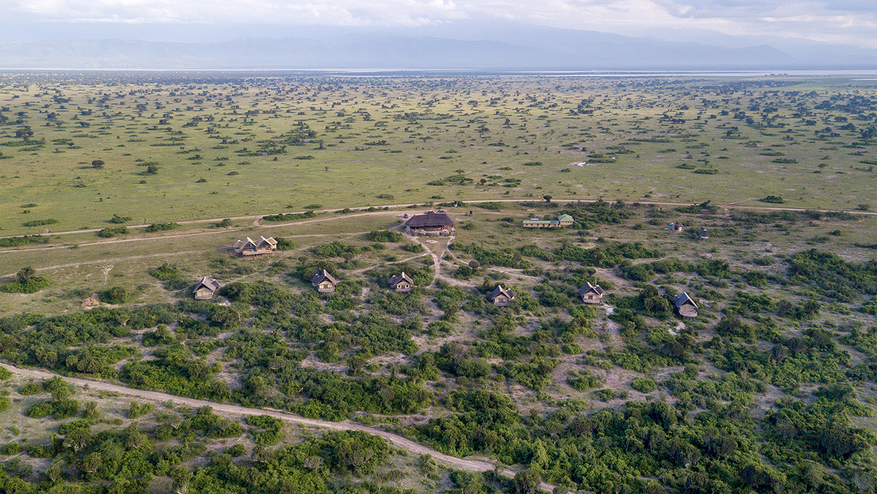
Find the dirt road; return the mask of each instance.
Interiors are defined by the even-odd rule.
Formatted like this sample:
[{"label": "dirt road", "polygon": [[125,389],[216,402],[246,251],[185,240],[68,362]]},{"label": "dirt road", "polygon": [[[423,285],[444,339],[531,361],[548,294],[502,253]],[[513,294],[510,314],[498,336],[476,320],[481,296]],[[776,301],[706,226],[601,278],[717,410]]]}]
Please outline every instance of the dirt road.
[{"label": "dirt road", "polygon": [[[117,393],[160,403],[171,401],[176,405],[198,408],[208,406],[216,413],[234,416],[269,415],[287,422],[340,431],[360,431],[383,438],[396,447],[417,455],[429,455],[442,464],[451,469],[475,472],[486,472],[495,470],[504,477],[513,478],[516,472],[485,461],[461,459],[447,455],[393,433],[347,421],[335,422],[306,418],[278,410],[250,408],[237,405],[218,403],[209,401],[175,396],[167,393],[136,389],[101,381],[61,376],[47,371],[21,368],[0,363],[0,366],[19,376],[41,380],[59,377],[72,384],[84,388]],[[554,486],[544,483],[539,487],[546,492],[553,492]]]},{"label": "dirt road", "polygon": [[[730,209],[770,211],[789,211],[802,212],[806,211],[829,212],[836,212],[840,211],[852,214],[866,216],[875,216],[877,212],[869,211],[832,209],[779,207],[754,205],[738,205],[743,200],[724,204],[715,204],[717,208]],[[235,220],[254,220],[253,226],[266,228],[279,227],[325,220],[330,218],[320,218],[313,220],[265,225],[260,221],[264,216],[277,213],[265,213],[267,214],[204,219],[187,220],[175,221],[181,225],[192,225],[221,222],[225,219]],[[330,213],[348,210],[356,213],[343,215],[336,218],[375,214],[385,214],[396,215],[399,211],[392,211],[420,205],[413,203],[409,204],[380,205],[381,211],[367,211],[372,206],[364,206],[341,208],[313,210],[314,213]],[[492,202],[506,203],[539,202],[531,197],[530,199],[492,199],[464,200],[463,204],[476,204]],[[690,203],[627,200],[622,202],[629,204],[636,204],[675,207],[693,205]],[[570,196],[552,199],[557,203],[570,202],[595,203],[598,199]],[[50,236],[100,232],[101,228],[68,231],[50,232],[43,234]],[[150,224],[128,225],[128,229],[139,229],[146,228]],[[159,236],[145,238],[131,239],[127,241],[138,241],[150,238],[164,238]],[[12,238],[20,235],[14,235],[0,236],[0,238]],[[283,214],[302,214],[304,210],[292,213],[288,212]],[[215,232],[235,231],[226,229]],[[391,211],[384,211],[383,208],[389,208]],[[744,201],[754,200],[750,198]],[[424,208],[430,207],[424,204]],[[187,236],[183,234],[177,236]]]}]

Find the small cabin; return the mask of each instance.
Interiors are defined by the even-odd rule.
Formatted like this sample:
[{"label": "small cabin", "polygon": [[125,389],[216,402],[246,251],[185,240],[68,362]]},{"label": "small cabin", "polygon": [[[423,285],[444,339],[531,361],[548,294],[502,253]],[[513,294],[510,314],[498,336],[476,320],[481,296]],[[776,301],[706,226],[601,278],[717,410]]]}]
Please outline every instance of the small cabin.
[{"label": "small cabin", "polygon": [[497,306],[506,306],[514,299],[515,295],[513,291],[505,288],[501,285],[498,285],[488,297],[488,300],[492,303]]},{"label": "small cabin", "polygon": [[244,257],[256,256],[270,253],[277,248],[277,241],[271,237],[267,238],[260,236],[259,240],[254,240],[247,237],[246,240],[238,240],[232,247],[233,252],[238,255]]},{"label": "small cabin", "polygon": [[699,240],[705,240],[710,238],[710,233],[705,229],[698,233],[697,238]]},{"label": "small cabin", "polygon": [[406,293],[411,291],[415,285],[412,279],[403,271],[400,275],[395,275],[389,278],[388,283],[391,289],[393,289],[397,292],[402,293]]},{"label": "small cabin", "polygon": [[681,222],[677,221],[677,222],[671,224],[670,227],[671,230],[677,232],[681,232],[684,230],[684,226]]},{"label": "small cabin", "polygon": [[679,315],[685,318],[692,318],[698,315],[697,311],[698,307],[691,297],[685,292],[675,296],[673,300]]},{"label": "small cabin", "polygon": [[598,304],[602,303],[602,298],[605,292],[599,285],[593,285],[587,282],[586,285],[578,290],[579,297],[583,303],[590,304]]},{"label": "small cabin", "polygon": [[195,287],[193,291],[195,301],[196,300],[209,300],[213,298],[216,291],[222,286],[219,282],[211,278],[203,277],[199,283]]},{"label": "small cabin", "polygon": [[316,273],[311,279],[311,285],[320,293],[330,293],[335,291],[337,283],[338,283],[336,279],[324,269]]}]

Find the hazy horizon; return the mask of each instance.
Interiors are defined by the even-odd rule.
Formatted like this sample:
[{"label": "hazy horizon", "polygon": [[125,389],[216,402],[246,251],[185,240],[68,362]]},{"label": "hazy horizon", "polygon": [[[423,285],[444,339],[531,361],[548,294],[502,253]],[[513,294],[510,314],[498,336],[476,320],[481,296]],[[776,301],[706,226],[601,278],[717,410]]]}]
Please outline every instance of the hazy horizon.
[{"label": "hazy horizon", "polygon": [[376,33],[406,31],[425,34],[440,33],[444,36],[473,36],[473,26],[488,26],[493,23],[507,23],[655,38],[670,41],[697,41],[724,46],[736,43],[735,37],[768,37],[796,42],[809,41],[855,46],[863,48],[877,48],[877,39],[873,35],[877,19],[877,3],[859,0],[795,2],[784,0],[713,0],[695,5],[676,0],[558,0],[542,5],[523,0],[477,1],[430,0],[426,1],[394,0],[371,1],[353,0],[300,1],[278,0],[190,0],[171,3],[160,0],[106,0],[99,2],[84,0],[7,0],[0,26],[0,44],[56,40],[120,38],[150,41],[213,42],[241,36],[264,36],[278,38],[302,35],[306,37],[340,28]]}]

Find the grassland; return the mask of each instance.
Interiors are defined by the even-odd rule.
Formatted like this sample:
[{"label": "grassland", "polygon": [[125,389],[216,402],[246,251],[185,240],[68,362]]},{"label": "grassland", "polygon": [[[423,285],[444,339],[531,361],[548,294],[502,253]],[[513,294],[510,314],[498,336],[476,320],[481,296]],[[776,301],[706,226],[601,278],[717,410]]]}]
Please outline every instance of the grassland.
[{"label": "grassland", "polygon": [[875,115],[873,81],[820,78],[701,79],[651,78],[638,79],[483,77],[337,78],[239,74],[119,74],[111,75],[9,75],[0,81],[0,235],[14,235],[106,227],[114,214],[129,219],[127,225],[273,213],[319,205],[336,208],[473,199],[552,197],[755,204],[767,196],[779,197],[792,207],[843,209],[873,206],[874,193],[871,149]]},{"label": "grassland", "polygon": [[[222,441],[183,459],[151,454],[139,473],[119,472],[132,492],[167,491],[171,472],[194,475],[189,493],[233,492],[255,487],[267,467],[303,479],[319,471],[331,492],[381,494],[411,492],[532,493],[542,480],[565,492],[876,492],[877,302],[873,202],[873,82],[842,79],[772,79],[374,78],[370,79],[187,75],[186,81],[147,74],[100,81],[42,76],[10,78],[5,90],[2,179],[3,235],[48,233],[33,243],[0,249],[0,285],[13,284],[17,270],[28,265],[52,284],[34,294],[0,293],[0,357],[8,362],[183,396],[276,409],[333,422],[348,419],[401,434],[448,455],[485,457],[519,473],[512,482],[491,476],[452,476],[404,456],[385,460],[371,473],[320,469],[297,447],[313,448],[312,432],[263,449],[241,438],[252,457],[229,457]],[[26,437],[0,430],[0,441],[23,443],[26,451],[0,458],[8,478],[48,487],[53,463],[67,465],[54,484],[72,488],[110,489],[112,476],[92,477],[64,433],[87,412],[80,410],[37,435],[47,421],[28,423]],[[400,229],[406,216],[441,204],[457,223],[453,238],[430,239],[368,232]],[[263,235],[283,239],[288,249],[255,259],[236,258],[228,250],[235,239]],[[152,425],[169,411],[157,408],[140,429],[162,450],[190,445],[185,428],[166,441]],[[190,288],[204,275],[225,284],[214,302],[194,303]],[[328,268],[340,281],[336,293],[317,295],[306,280],[319,268]],[[17,384],[5,387],[14,404],[0,418],[15,421],[33,404]],[[574,216],[570,229],[523,229],[524,218]],[[606,288],[605,306],[585,307],[575,295],[586,281]],[[696,319],[683,319],[672,309],[673,294],[687,292],[700,305]],[[404,269],[419,285],[411,294],[391,293],[385,279]],[[499,283],[517,293],[510,307],[493,307],[485,297]],[[120,401],[94,429],[128,426]],[[315,213],[270,221],[261,214],[304,211]],[[85,230],[124,227],[130,231],[109,237]],[[104,300],[87,311],[79,305],[94,292]],[[84,451],[101,448],[108,436],[95,435]],[[126,301],[107,301],[113,288],[123,288]],[[140,225],[179,222],[150,233]],[[34,136],[14,137],[29,124]]]}]

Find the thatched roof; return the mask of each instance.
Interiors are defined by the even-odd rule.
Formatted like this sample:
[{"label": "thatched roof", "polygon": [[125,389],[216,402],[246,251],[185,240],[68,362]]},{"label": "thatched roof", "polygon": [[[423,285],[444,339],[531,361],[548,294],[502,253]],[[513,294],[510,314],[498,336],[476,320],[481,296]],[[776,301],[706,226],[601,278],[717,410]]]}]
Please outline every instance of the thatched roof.
[{"label": "thatched roof", "polygon": [[586,293],[593,292],[602,297],[605,293],[605,290],[598,285],[593,285],[586,281],[586,285],[579,289],[578,293],[580,297],[586,294]]},{"label": "thatched roof", "polygon": [[406,221],[405,225],[411,228],[440,228],[452,226],[454,225],[454,221],[444,212],[439,212],[429,211],[421,215],[415,215]]},{"label": "thatched roof", "polygon": [[265,238],[264,236],[260,236],[259,240],[255,241],[249,237],[246,237],[246,240],[237,240],[233,246],[233,249],[237,250],[241,250],[247,245],[251,245],[255,248],[268,249],[272,249],[276,248],[277,242],[273,237]]},{"label": "thatched roof", "polygon": [[337,280],[330,274],[324,269],[316,273],[311,279],[311,283],[314,287],[324,281],[328,281],[333,284],[337,284]]},{"label": "thatched roof", "polygon": [[512,290],[504,288],[502,285],[498,285],[488,297],[491,301],[502,295],[506,296],[510,300],[516,296]]},{"label": "thatched roof", "polygon": [[680,308],[686,305],[690,305],[696,308],[698,307],[691,297],[686,292],[676,295],[673,300],[676,307]]},{"label": "thatched roof", "polygon": [[389,286],[394,287],[402,281],[406,281],[413,286],[414,282],[404,271],[400,273],[402,274],[392,276],[388,281]]},{"label": "thatched roof", "polygon": [[211,278],[205,276],[201,280],[195,287],[193,290],[193,293],[196,292],[203,287],[208,289],[212,292],[214,292],[220,288],[221,284],[217,281]]}]

